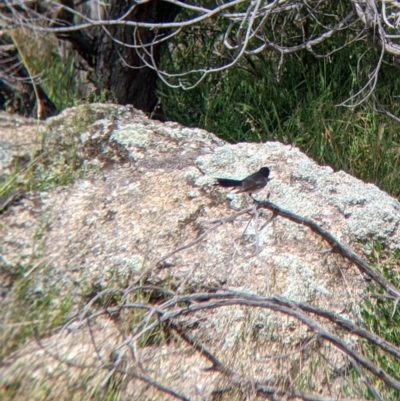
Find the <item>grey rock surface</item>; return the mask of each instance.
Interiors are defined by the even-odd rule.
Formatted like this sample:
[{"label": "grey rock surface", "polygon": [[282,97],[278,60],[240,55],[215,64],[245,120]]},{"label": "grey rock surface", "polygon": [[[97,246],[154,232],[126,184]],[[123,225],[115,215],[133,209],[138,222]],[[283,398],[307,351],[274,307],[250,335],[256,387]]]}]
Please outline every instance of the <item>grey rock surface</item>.
[{"label": "grey rock surface", "polygon": [[302,216],[313,219],[325,228],[331,231],[339,238],[349,242],[354,241],[365,243],[372,240],[380,241],[385,245],[393,249],[400,249],[400,233],[399,229],[400,207],[398,200],[389,196],[374,185],[363,182],[341,171],[335,172],[329,167],[319,166],[296,148],[291,146],[285,146],[277,142],[269,142],[264,144],[249,144],[227,145],[220,147],[212,154],[199,157],[196,162],[204,174],[211,176],[219,176],[223,174],[229,178],[244,177],[264,165],[270,166],[272,171],[270,177],[274,178],[268,185],[268,189],[254,198],[262,199],[266,192],[271,194],[270,200],[284,208]]},{"label": "grey rock surface", "polygon": [[11,115],[0,110],[0,178],[2,183],[11,173],[16,166],[28,161],[35,147],[35,142],[37,129],[43,127],[42,123],[30,118],[25,118],[15,115]]},{"label": "grey rock surface", "polygon": [[[290,211],[312,219],[339,239],[361,251],[371,241],[379,241],[390,249],[400,249],[400,203],[373,185],[364,183],[347,174],[318,165],[296,148],[275,142],[229,145],[204,130],[150,120],[131,107],[96,105],[90,112],[99,117],[78,135],[80,158],[96,169],[67,186],[29,194],[17,205],[11,207],[1,216],[2,238],[1,272],[5,274],[22,265],[38,293],[56,292],[61,299],[72,294],[76,300],[75,313],[86,295],[111,288],[124,288],[147,271],[146,282],[152,285],[167,286],[179,294],[221,288],[268,296],[277,295],[327,309],[360,323],[359,304],[367,285],[362,274],[337,254],[328,252],[326,243],[307,228],[278,217],[259,229],[268,219],[262,215],[257,222],[246,213],[214,230],[201,241],[174,254],[169,253],[193,242],[217,221],[253,204],[250,197],[215,186],[215,177],[241,179],[265,166],[271,167],[271,183],[254,198],[269,200]],[[267,378],[275,384],[291,371],[291,361],[283,362],[279,371],[274,363],[265,363],[265,355],[278,355],[284,349],[288,353],[311,337],[311,333],[294,319],[264,310],[249,312],[242,308],[223,308],[196,315],[199,326],[192,335],[225,356],[236,350],[235,357],[251,380]],[[194,399],[208,396],[218,381],[216,372],[204,373],[205,361],[192,355],[185,359],[172,344],[163,348],[145,348],[139,352],[143,359],[157,361],[157,365],[148,365],[166,382],[173,383]],[[46,374],[45,355],[34,343],[9,357],[12,368],[3,373],[10,382],[17,375],[30,375],[33,369],[39,378]],[[72,329],[45,340],[50,349],[57,344],[60,357],[78,355],[79,348],[93,356],[89,333],[81,331],[77,335]],[[99,327],[99,340],[107,353],[122,341],[113,321],[104,317]],[[47,122],[53,129],[54,135],[48,139],[59,145],[66,119],[83,110],[78,108],[69,110]],[[348,363],[338,350],[326,349],[326,355],[342,369]],[[252,339],[254,327],[258,328],[260,343],[257,353]],[[340,395],[340,379],[332,379],[330,390]],[[325,392],[323,374],[314,385]],[[136,389],[130,389],[126,398],[135,394]],[[200,396],[196,384],[203,389]],[[352,336],[345,338],[352,344]]]}]

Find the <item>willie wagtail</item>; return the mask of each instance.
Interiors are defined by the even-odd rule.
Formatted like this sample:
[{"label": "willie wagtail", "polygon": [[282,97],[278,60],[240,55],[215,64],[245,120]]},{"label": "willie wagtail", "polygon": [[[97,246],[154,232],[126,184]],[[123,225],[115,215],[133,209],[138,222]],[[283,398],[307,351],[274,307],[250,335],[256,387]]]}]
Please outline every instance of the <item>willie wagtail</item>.
[{"label": "willie wagtail", "polygon": [[259,171],[250,175],[242,180],[237,180],[221,178],[217,178],[217,185],[224,187],[232,187],[237,189],[236,193],[246,193],[253,194],[258,192],[262,190],[267,184],[269,180],[268,177],[271,170],[267,167],[262,167]]}]

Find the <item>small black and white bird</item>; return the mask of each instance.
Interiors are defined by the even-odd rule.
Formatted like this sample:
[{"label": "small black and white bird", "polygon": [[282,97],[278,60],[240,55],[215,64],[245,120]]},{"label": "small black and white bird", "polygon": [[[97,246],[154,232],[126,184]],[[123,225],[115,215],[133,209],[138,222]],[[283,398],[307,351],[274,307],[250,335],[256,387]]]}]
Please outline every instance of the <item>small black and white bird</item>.
[{"label": "small black and white bird", "polygon": [[237,180],[221,178],[217,178],[217,185],[224,187],[231,187],[235,188],[237,193],[246,193],[253,194],[261,191],[267,184],[271,179],[267,178],[269,177],[270,169],[267,167],[262,167],[259,171],[250,175],[242,180]]}]

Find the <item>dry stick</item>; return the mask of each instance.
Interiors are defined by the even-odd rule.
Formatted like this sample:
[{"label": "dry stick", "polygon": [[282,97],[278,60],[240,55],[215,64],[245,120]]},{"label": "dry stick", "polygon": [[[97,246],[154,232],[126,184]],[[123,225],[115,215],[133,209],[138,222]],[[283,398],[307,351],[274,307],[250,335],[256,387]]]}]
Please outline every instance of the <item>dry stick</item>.
[{"label": "dry stick", "polygon": [[225,366],[209,351],[200,343],[189,336],[175,324],[170,320],[168,323],[172,330],[183,340],[187,343],[198,352],[205,357],[212,363],[212,367],[205,369],[208,371],[213,370],[218,371],[232,377],[236,376],[239,377],[233,370]]},{"label": "dry stick", "polygon": [[[245,230],[244,228],[242,235],[240,236],[244,236],[254,216],[251,216],[251,217],[246,225]],[[254,205],[253,208],[254,209]],[[254,212],[254,210],[252,211]]]},{"label": "dry stick", "polygon": [[137,379],[151,385],[159,390],[176,398],[183,401],[191,401],[190,399],[176,392],[170,388],[165,386],[151,378],[137,373],[129,370],[118,369],[118,367],[115,363],[103,364],[99,366],[98,364],[92,364],[76,363],[67,358],[63,358],[58,355],[54,352],[49,350],[42,342],[38,335],[36,337],[36,341],[39,347],[43,350],[45,354],[53,358],[58,362],[65,364],[70,367],[81,369],[94,369],[99,370],[99,368],[106,369],[129,376],[132,378]]},{"label": "dry stick", "polygon": [[[213,367],[206,369],[209,370],[214,370],[228,376],[232,381],[232,386],[225,389],[219,390],[216,392],[221,393],[229,391],[234,387],[241,387],[246,384],[247,379],[241,381],[241,376],[223,364],[206,348],[200,343],[189,336],[175,324],[170,321],[169,326],[178,336],[211,362]],[[278,388],[272,387],[268,387],[259,382],[251,383],[251,384],[255,390],[259,395],[264,395],[269,397],[277,394],[287,396],[287,399],[296,398],[300,398],[306,401],[334,401],[334,400],[306,394],[303,394],[297,391],[291,391],[288,395],[288,392]]]},{"label": "dry stick", "polygon": [[330,233],[311,220],[306,218],[301,217],[293,213],[283,209],[268,201],[258,201],[260,207],[266,208],[279,215],[299,224],[307,226],[314,232],[321,236],[335,249],[344,257],[354,263],[359,269],[363,273],[367,275],[379,284],[391,295],[398,301],[400,298],[400,290],[393,285],[381,275],[373,269],[362,259],[347,246],[342,244]]},{"label": "dry stick", "polygon": [[272,214],[265,223],[261,226],[260,231],[262,231],[268,224],[272,222],[272,221],[276,216],[277,215],[273,212]]},{"label": "dry stick", "polygon": [[[269,297],[262,297],[255,295],[251,295],[239,292],[228,291],[230,292],[210,293],[199,293],[176,296],[157,307],[151,306],[147,304],[128,303],[123,305],[93,313],[90,317],[91,319],[99,316],[105,313],[110,313],[117,312],[124,308],[142,308],[149,311],[152,310],[162,315],[166,309],[180,303],[200,302],[209,301],[210,299],[219,300],[234,299],[238,297],[252,301],[264,302],[265,301],[273,302],[279,305],[290,308],[294,306],[306,312],[315,314],[332,322],[349,332],[367,340],[371,343],[399,359],[400,359],[400,349],[394,346],[385,340],[373,333],[334,313],[306,304],[288,300],[282,297],[277,296]],[[150,288],[155,291],[158,287],[152,286],[143,286],[144,289]],[[159,288],[162,293],[166,292],[163,288]],[[141,288],[136,286],[135,291]],[[170,296],[173,293],[168,291]],[[168,313],[175,313],[173,311]]]},{"label": "dry stick", "polygon": [[[234,292],[212,294],[208,293],[201,293],[174,297],[173,299],[164,303],[161,307],[153,308],[160,317],[161,322],[169,320],[183,314],[187,314],[197,310],[236,305],[238,304],[247,306],[264,307],[292,316],[302,321],[311,328],[320,336],[324,338],[333,344],[354,360],[380,378],[387,384],[396,389],[400,389],[400,384],[388,376],[372,363],[348,348],[346,344],[326,331],[308,316],[302,313],[299,309],[314,313],[320,316],[328,318],[349,331],[367,339],[376,345],[396,356],[400,355],[400,350],[387,344],[384,340],[329,312],[323,311],[313,307],[299,303],[292,302],[278,297],[269,298]],[[187,303],[193,301],[207,301],[204,303],[192,304],[185,308],[166,312],[167,308],[177,305],[183,302]],[[143,307],[143,304],[126,304],[113,308],[109,308],[104,312],[116,311],[127,308],[132,308]],[[206,356],[204,350],[201,352]],[[213,299],[215,302],[208,302]],[[203,347],[199,344],[198,348]]]},{"label": "dry stick", "polygon": [[236,219],[236,218],[253,210],[253,206],[242,210],[228,217],[217,220],[210,222],[215,224],[207,230],[195,240],[172,251],[165,255],[155,263],[154,263],[153,267],[160,263],[166,259],[181,251],[190,247],[198,243],[211,232],[223,224]]},{"label": "dry stick", "polygon": [[255,239],[256,243],[255,244],[255,248],[256,256],[258,259],[259,255],[259,231],[258,227],[259,223],[259,214],[256,206],[254,206],[254,223]]},{"label": "dry stick", "polygon": [[[243,384],[238,380],[239,376],[234,372],[226,367],[203,346],[197,343],[179,329],[178,327],[171,323],[172,328],[187,342],[213,363],[213,368],[222,373],[227,373],[232,379],[236,379],[237,385]],[[166,387],[149,377],[138,374],[129,370],[123,370],[118,368],[117,364],[109,363],[111,364],[102,364],[102,368],[108,369],[112,372],[125,374],[131,377],[145,382],[164,392],[182,400],[189,401],[188,398],[177,393],[170,388]],[[293,391],[289,394],[286,392],[273,387],[268,387],[260,383],[255,383],[257,394],[269,396],[277,394],[285,395],[290,399],[295,397],[303,399],[305,401],[333,401],[332,399],[311,395],[301,393],[297,391]],[[99,365],[87,364],[79,364],[62,358],[51,351],[41,343],[41,339],[37,339],[37,343],[44,351],[48,355],[60,362],[65,363],[69,366],[84,369],[91,369],[89,368],[99,369]],[[210,299],[210,294],[196,294],[197,298],[201,295],[202,300],[206,296]],[[234,293],[224,294],[222,295],[229,296],[237,296],[238,294]],[[225,306],[214,303],[211,307]],[[125,304],[121,309],[127,306]],[[162,311],[158,312],[162,315]]]},{"label": "dry stick", "polygon": [[19,191],[16,192],[8,196],[4,201],[0,200],[0,213],[3,213],[6,209],[7,211],[8,207],[14,204],[23,198],[24,195],[23,192]]},{"label": "dry stick", "polygon": [[87,317],[86,321],[90,337],[91,341],[98,359],[99,360],[104,364],[106,361],[102,358],[101,353],[101,351],[95,339],[95,334],[94,334],[91,322],[91,320]]},{"label": "dry stick", "polygon": [[376,387],[372,386],[370,382],[356,361],[349,357],[349,359],[351,363],[358,373],[361,379],[361,381],[368,389],[374,396],[377,401],[385,401],[375,388]]},{"label": "dry stick", "polygon": [[[100,292],[89,301],[82,310],[64,324],[59,334],[60,334],[72,324],[78,321],[77,326],[74,328],[75,330],[81,327],[84,323],[84,319],[89,313],[91,308],[96,301],[103,296],[109,294],[122,293],[124,300],[130,294],[136,291],[144,291],[148,290],[157,291],[170,296],[176,295],[174,293],[164,288],[159,287],[151,285],[143,285],[145,286],[130,287],[126,289],[114,288],[107,289]],[[120,310],[112,310],[108,308],[99,312],[91,313],[89,318],[92,319],[105,313],[117,312]],[[148,310],[153,307],[146,304],[141,304],[143,308]]]},{"label": "dry stick", "polygon": [[[169,308],[182,303],[198,302],[202,303],[212,300],[221,300],[225,301],[229,299],[245,299],[251,302],[270,302],[282,307],[299,309],[305,312],[312,313],[328,320],[345,330],[360,337],[365,339],[370,343],[382,349],[400,360],[400,349],[394,346],[385,340],[373,333],[334,313],[302,303],[288,300],[284,298],[276,296],[270,297],[264,297],[237,292],[229,291],[230,292],[210,293],[199,293],[177,296],[161,305],[153,309],[148,306],[147,310],[151,309],[160,314],[162,322],[166,319],[171,319],[176,311],[164,312]],[[113,308],[112,312],[116,312],[121,309],[126,308],[135,308],[139,307],[143,308],[144,304],[125,304]],[[90,318],[106,313],[106,310],[92,314]],[[182,313],[179,309],[178,314]]]},{"label": "dry stick", "polygon": [[[205,309],[212,309],[220,307],[241,305],[245,306],[265,308],[291,316],[301,321],[313,330],[316,334],[330,342],[337,348],[352,358],[358,363],[379,378],[389,386],[400,391],[400,382],[388,375],[380,368],[365,358],[361,355],[350,349],[346,343],[330,333],[311,318],[299,310],[294,303],[287,301],[291,307],[282,306],[273,301],[261,298],[263,297],[239,295],[237,293],[235,298],[233,293],[223,294],[231,299],[221,299],[207,302],[192,304],[187,307],[165,313],[161,316],[160,321],[164,321],[183,315]],[[209,299],[221,298],[214,296],[219,294],[208,294]]]},{"label": "dry stick", "polygon": [[[131,341],[128,340],[130,340],[124,332],[124,330],[117,324],[114,325],[118,331],[123,340],[123,344],[126,344],[131,356],[132,360],[136,362],[138,367],[143,374],[145,372],[141,362],[138,357],[137,352],[136,342],[133,342],[133,344],[130,344]],[[118,356],[118,359],[114,364],[118,365],[118,361],[122,357]],[[121,355],[123,355],[122,352]]]},{"label": "dry stick", "polygon": [[312,313],[325,318],[345,329],[351,333],[366,339],[371,343],[385,351],[389,353],[400,360],[400,349],[394,346],[375,334],[355,324],[349,320],[345,319],[338,315],[334,313],[314,307],[313,306],[293,301],[289,301],[283,298],[276,296],[272,299],[283,306],[290,307],[290,304],[293,304],[300,309],[306,312]]},{"label": "dry stick", "polygon": [[252,216],[249,220],[243,232],[242,236],[244,236],[250,224],[254,217],[255,222],[254,223],[255,239],[256,237],[255,245],[255,249],[256,257],[260,256],[259,255],[259,246],[258,242],[259,238],[258,231],[258,211],[256,205],[253,205],[252,208],[251,213],[252,211]]}]

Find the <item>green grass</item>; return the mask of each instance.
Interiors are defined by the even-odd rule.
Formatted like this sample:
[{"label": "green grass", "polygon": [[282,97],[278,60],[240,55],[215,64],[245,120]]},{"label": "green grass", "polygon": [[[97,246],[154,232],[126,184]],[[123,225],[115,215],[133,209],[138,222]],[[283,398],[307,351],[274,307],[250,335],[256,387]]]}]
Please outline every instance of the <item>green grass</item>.
[{"label": "green grass", "polygon": [[4,345],[0,349],[0,363],[11,352],[32,338],[41,338],[50,334],[52,330],[64,323],[73,305],[73,298],[68,294],[61,298],[56,289],[43,289],[42,284],[46,275],[51,274],[43,257],[46,244],[46,236],[48,225],[47,217],[44,215],[38,220],[33,239],[31,256],[25,262],[21,261],[14,266],[5,268],[1,265],[0,269],[3,277],[8,276],[12,284],[3,301],[0,313],[0,343]]},{"label": "green grass", "polygon": [[[278,82],[276,74],[278,58],[272,53],[268,56],[262,54],[243,60],[236,68],[208,77],[196,89],[189,91],[171,89],[163,85],[159,85],[159,93],[167,119],[178,121],[187,126],[197,126],[213,132],[220,137],[232,143],[252,141],[261,142],[268,140],[276,140],[297,146],[320,164],[330,165],[336,170],[344,170],[364,180],[374,183],[394,196],[400,196],[400,135],[397,122],[390,118],[373,110],[373,103],[369,100],[354,109],[338,105],[359,89],[368,74],[368,67],[375,64],[378,54],[371,49],[364,58],[364,64],[357,71],[357,54],[365,49],[365,45],[358,43],[326,59],[316,59],[304,52],[297,55],[286,56]],[[400,78],[394,68],[384,64],[380,73],[377,95],[381,102],[394,113],[400,112],[400,98],[396,95],[400,89]],[[163,63],[167,67],[180,61],[186,68],[187,56],[179,60],[175,54],[173,60],[165,56]]]},{"label": "green grass", "polygon": [[52,329],[57,328],[64,323],[73,304],[72,297],[66,296],[60,299],[56,291],[51,291],[42,292],[36,285],[35,277],[38,275],[26,275],[29,271],[36,270],[41,270],[40,266],[34,268],[32,264],[15,266],[13,273],[14,277],[13,286],[2,305],[1,320],[1,333],[0,337],[2,345],[0,353],[0,362],[11,352],[19,347],[27,341],[33,338],[41,338],[51,333]]},{"label": "green grass", "polygon": [[14,41],[18,44],[18,48],[26,68],[40,83],[40,85],[46,94],[53,103],[58,111],[77,105],[79,102],[79,81],[75,69],[76,60],[73,52],[66,46],[62,47],[54,36],[50,35],[41,35],[35,32],[35,40],[32,40],[32,32],[28,33],[22,30],[15,30],[13,34]]},{"label": "green grass", "polygon": [[80,143],[79,135],[87,129],[95,120],[95,113],[91,111],[90,106],[82,106],[73,116],[71,121],[63,122],[56,120],[43,131],[37,131],[36,148],[29,160],[24,160],[14,164],[14,170],[10,176],[6,176],[0,177],[0,198],[6,199],[8,195],[18,192],[22,193],[35,190],[46,190],[65,185],[82,176],[84,172],[91,168],[84,164],[84,159],[79,150]]},{"label": "green grass", "polygon": [[[384,297],[382,290],[375,285],[371,285],[369,289],[369,294],[375,294],[375,297],[366,298],[361,307],[361,315],[367,328],[372,332],[378,335],[395,346],[400,347],[400,310],[399,305],[395,305],[394,301]],[[380,243],[375,243],[370,248],[370,258],[372,262],[372,266],[396,287],[400,289],[400,251],[388,254],[383,249]],[[363,340],[362,345],[365,357],[382,368],[387,373],[400,382],[400,360],[397,359],[390,355],[386,355],[383,351]],[[390,401],[397,401],[400,397],[400,393],[395,390],[387,388],[384,383],[376,379],[372,379],[371,382],[381,393],[385,400]],[[374,399],[372,395],[365,390],[366,399]]]}]

